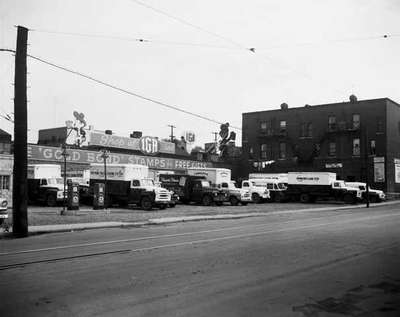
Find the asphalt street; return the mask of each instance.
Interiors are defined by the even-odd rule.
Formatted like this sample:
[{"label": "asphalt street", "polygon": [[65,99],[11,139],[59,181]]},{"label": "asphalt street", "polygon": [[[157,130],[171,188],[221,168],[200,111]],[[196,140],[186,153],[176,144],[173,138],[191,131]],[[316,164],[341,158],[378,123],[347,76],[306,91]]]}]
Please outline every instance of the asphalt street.
[{"label": "asphalt street", "polygon": [[1,316],[241,316],[400,316],[400,204],[365,209],[296,212],[233,220],[205,221],[138,228],[108,229],[39,235],[21,239],[0,239],[0,282]]}]

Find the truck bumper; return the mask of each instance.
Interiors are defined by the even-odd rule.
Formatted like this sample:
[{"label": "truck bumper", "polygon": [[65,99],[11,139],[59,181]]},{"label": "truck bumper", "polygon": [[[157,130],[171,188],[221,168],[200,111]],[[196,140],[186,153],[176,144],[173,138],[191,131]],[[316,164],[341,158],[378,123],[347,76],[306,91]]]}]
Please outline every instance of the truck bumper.
[{"label": "truck bumper", "polygon": [[0,212],[0,219],[6,219],[8,218],[8,214],[7,209],[1,209]]},{"label": "truck bumper", "polygon": [[213,197],[214,202],[227,202],[229,199],[227,195],[218,195]]}]

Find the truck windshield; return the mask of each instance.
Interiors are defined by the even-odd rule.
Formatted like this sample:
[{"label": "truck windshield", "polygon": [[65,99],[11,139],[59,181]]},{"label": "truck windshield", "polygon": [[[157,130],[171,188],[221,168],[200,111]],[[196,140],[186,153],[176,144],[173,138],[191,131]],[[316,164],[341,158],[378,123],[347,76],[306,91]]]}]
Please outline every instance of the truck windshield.
[{"label": "truck windshield", "polygon": [[53,179],[48,179],[47,181],[49,185],[54,185],[63,184],[63,179],[61,178],[51,178]]},{"label": "truck windshield", "polygon": [[284,190],[286,189],[286,187],[284,183],[278,183],[278,188]]},{"label": "truck windshield", "polygon": [[149,179],[143,179],[141,182],[143,186],[154,186],[154,184],[153,180]]},{"label": "truck windshield", "polygon": [[265,185],[259,183],[251,182],[253,186],[258,187],[265,187]]}]

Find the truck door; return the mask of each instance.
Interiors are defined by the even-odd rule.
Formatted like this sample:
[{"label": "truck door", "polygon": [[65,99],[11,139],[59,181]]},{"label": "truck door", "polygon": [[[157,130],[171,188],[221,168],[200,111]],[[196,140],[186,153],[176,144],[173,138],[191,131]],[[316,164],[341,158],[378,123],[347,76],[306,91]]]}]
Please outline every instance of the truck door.
[{"label": "truck door", "polygon": [[203,193],[201,181],[195,180],[197,181],[193,181],[192,196],[192,200],[196,202],[200,202],[202,199],[202,195]]},{"label": "truck door", "polygon": [[141,198],[141,194],[140,181],[138,180],[132,180],[129,192],[128,202],[131,203],[139,203]]}]

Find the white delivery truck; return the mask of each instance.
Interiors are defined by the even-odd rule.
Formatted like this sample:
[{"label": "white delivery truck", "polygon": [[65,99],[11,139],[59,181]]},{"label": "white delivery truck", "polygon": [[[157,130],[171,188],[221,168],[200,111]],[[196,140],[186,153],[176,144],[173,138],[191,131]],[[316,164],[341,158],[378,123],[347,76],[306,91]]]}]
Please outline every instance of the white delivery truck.
[{"label": "white delivery truck", "polygon": [[240,202],[242,205],[246,205],[252,201],[250,193],[248,190],[236,187],[235,182],[231,180],[231,170],[224,168],[203,168],[201,169],[191,168],[187,170],[189,176],[200,176],[204,177],[214,186],[222,190],[222,192],[226,193],[227,200],[229,201],[231,205],[238,205]]},{"label": "white delivery truck", "polygon": [[[162,209],[166,208],[171,202],[171,195],[169,191],[163,188],[155,186],[154,181],[148,177],[148,167],[143,165],[129,164],[106,164],[106,185],[105,192],[108,205],[115,203],[124,206],[131,204],[135,204],[146,210],[151,210],[153,206]],[[104,164],[99,164],[95,163],[90,165],[90,186],[92,191],[95,183],[105,183]]]},{"label": "white delivery truck", "polygon": [[242,189],[248,190],[251,198],[253,202],[257,203],[261,203],[263,201],[270,200],[271,198],[269,189],[266,186],[265,181],[257,179],[251,179],[247,180],[243,180],[242,183]]},{"label": "white delivery truck", "polygon": [[61,175],[61,166],[56,164],[32,164],[28,166],[27,174],[28,182],[28,198],[30,202],[37,203],[37,202],[44,203],[48,206],[55,206],[58,202],[62,202],[64,199],[64,181]]},{"label": "white delivery truck", "polygon": [[299,201],[303,203],[314,202],[318,199],[323,200],[328,200],[343,201],[346,203],[356,203],[362,200],[362,194],[360,190],[356,188],[348,187],[343,180],[336,180],[336,173],[324,172],[288,172],[288,184],[285,193],[286,200]]},{"label": "white delivery truck", "polygon": [[[373,203],[380,202],[384,201],[386,198],[386,196],[384,192],[380,190],[373,189],[369,187],[368,189],[368,193],[369,201]],[[366,199],[367,195],[367,187],[366,183],[360,182],[346,182],[346,186],[351,187],[358,188],[362,193],[363,199]]]},{"label": "white delivery truck", "polygon": [[286,185],[288,181],[288,173],[249,173],[249,180],[257,180],[257,184],[263,184],[270,192],[270,200],[275,202],[279,202],[283,201],[284,197],[284,192],[287,188]]}]

